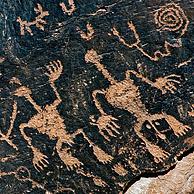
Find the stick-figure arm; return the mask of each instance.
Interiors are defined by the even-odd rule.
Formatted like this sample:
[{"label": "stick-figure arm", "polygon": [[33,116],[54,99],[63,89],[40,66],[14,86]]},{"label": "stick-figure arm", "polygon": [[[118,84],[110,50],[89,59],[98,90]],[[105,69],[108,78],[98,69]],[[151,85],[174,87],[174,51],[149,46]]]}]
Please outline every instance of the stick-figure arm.
[{"label": "stick-figure arm", "polygon": [[17,112],[17,103],[18,102],[14,101],[13,110],[10,123],[10,126],[6,135],[8,138],[10,136],[13,129],[14,122],[16,118]]},{"label": "stick-figure arm", "polygon": [[125,76],[126,74],[126,78],[127,78],[132,74],[133,74],[138,78],[139,78],[143,81],[154,87],[155,87],[154,82],[153,82],[150,80],[146,78],[140,74],[133,70],[127,70]]},{"label": "stick-figure arm", "polygon": [[24,130],[26,129],[24,128],[30,128],[31,126],[27,123],[21,123],[19,127],[21,134],[23,137],[27,142],[31,149],[33,153],[33,157],[32,162],[34,167],[37,171],[42,170],[43,170],[44,166],[45,168],[49,162],[47,160],[47,156],[42,153],[39,149],[32,145],[32,141],[31,137],[27,136]]},{"label": "stick-figure arm", "polygon": [[62,101],[62,100],[60,96],[54,83],[51,83],[50,86],[52,87],[55,94],[57,98],[54,102],[53,104],[56,106],[58,106]]},{"label": "stick-figure arm", "polygon": [[106,114],[103,109],[100,102],[99,102],[97,98],[97,94],[104,94],[104,91],[99,90],[95,90],[95,92],[94,90],[92,94],[93,100],[94,102],[96,107],[99,111],[101,114],[102,115],[106,115]]},{"label": "stick-figure arm", "polygon": [[55,94],[57,98],[54,102],[54,106],[55,104],[56,106],[60,104],[62,101],[60,96],[58,92],[56,87],[55,82],[60,76],[62,74],[63,68],[62,64],[60,60],[56,60],[58,61],[54,61],[50,62],[50,64],[47,68],[47,72],[46,74],[49,78],[50,86],[52,87]]},{"label": "stick-figure arm", "polygon": [[180,84],[180,81],[176,79],[179,79],[180,77],[179,75],[173,74],[163,77],[161,77],[157,78],[154,82],[144,77],[140,74],[132,70],[128,70],[126,73],[126,78],[130,76],[130,74],[134,74],[137,77],[141,79],[146,83],[147,83],[153,87],[154,87],[162,91],[162,94],[164,94],[168,91],[172,93],[174,93],[177,89],[178,88],[174,85],[176,84]]}]

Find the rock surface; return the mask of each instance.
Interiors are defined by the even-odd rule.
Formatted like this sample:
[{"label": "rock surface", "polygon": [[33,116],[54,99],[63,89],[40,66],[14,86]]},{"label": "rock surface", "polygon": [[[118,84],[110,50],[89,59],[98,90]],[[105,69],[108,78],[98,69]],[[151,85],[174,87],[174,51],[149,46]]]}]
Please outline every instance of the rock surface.
[{"label": "rock surface", "polygon": [[132,185],[126,193],[127,194],[190,194],[194,193],[194,153],[191,153],[191,154],[185,157],[180,161],[179,161],[174,169],[170,170],[167,174],[158,176],[159,177],[153,178],[142,178],[138,181]]},{"label": "rock surface", "polygon": [[125,188],[137,178],[147,173],[157,174],[169,170],[185,152],[193,148],[194,124],[194,65],[193,61],[194,39],[194,1],[176,0],[172,2],[165,0],[65,0],[31,0],[27,1],[15,0],[0,0],[0,193],[6,194],[19,193],[53,193],[100,194],[105,193],[116,194],[124,192]]}]

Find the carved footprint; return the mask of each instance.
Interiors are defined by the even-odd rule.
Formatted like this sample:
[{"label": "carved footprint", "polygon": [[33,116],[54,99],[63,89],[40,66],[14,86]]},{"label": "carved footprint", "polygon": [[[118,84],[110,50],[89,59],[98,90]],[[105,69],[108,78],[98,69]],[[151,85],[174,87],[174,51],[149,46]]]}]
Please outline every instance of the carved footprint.
[{"label": "carved footprint", "polygon": [[37,148],[33,148],[32,150],[34,155],[33,160],[33,162],[32,160],[34,166],[37,171],[43,170],[49,163],[48,160],[47,162],[48,157],[40,152]]},{"label": "carved footprint", "polygon": [[168,123],[176,136],[178,137],[186,134],[186,131],[187,133],[190,129],[191,131],[191,127],[187,126],[189,125],[184,125],[184,124],[180,122],[172,116],[170,115],[165,115],[166,118],[165,118]]},{"label": "carved footprint", "polygon": [[61,159],[64,163],[69,171],[72,170],[79,168],[82,164],[83,165],[83,163],[81,163],[78,159],[74,157],[69,153],[68,154],[69,148],[63,148],[62,150],[58,151],[58,154]]},{"label": "carved footprint", "polygon": [[114,122],[119,120],[110,115],[104,115],[100,116],[96,121],[93,117],[91,117],[91,121],[93,121],[89,123],[92,125],[96,125],[98,127],[99,131],[100,134],[108,141],[110,141],[110,138],[103,132],[107,132],[109,136],[114,137],[115,137],[117,136],[113,134],[115,133],[116,134],[120,134],[118,130],[120,127],[115,123],[117,122]]},{"label": "carved footprint", "polygon": [[151,144],[152,143],[146,143],[146,147],[150,153],[154,156],[154,159],[156,163],[162,162],[164,160],[168,158],[169,154],[169,153],[161,149],[159,146]]}]

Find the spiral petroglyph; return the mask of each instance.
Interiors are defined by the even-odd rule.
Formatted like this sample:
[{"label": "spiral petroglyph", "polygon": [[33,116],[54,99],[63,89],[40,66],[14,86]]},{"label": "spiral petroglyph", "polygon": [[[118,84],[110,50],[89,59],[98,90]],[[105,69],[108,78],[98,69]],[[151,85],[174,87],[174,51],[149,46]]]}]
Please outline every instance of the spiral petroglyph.
[{"label": "spiral petroglyph", "polygon": [[157,10],[154,16],[154,19],[156,24],[159,29],[159,30],[168,31],[178,32],[180,35],[181,36],[187,31],[189,23],[189,21],[183,10],[179,5],[174,3],[171,3],[164,6]]}]

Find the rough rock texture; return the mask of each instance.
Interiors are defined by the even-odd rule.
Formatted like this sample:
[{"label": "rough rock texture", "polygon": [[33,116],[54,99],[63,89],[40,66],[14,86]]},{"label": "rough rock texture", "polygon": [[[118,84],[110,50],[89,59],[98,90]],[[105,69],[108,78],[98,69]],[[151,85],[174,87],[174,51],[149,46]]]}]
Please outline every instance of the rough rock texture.
[{"label": "rough rock texture", "polygon": [[174,169],[170,170],[167,174],[158,176],[159,177],[153,178],[142,178],[138,181],[132,185],[126,193],[127,194],[193,194],[194,192],[194,153],[191,153],[191,154],[185,157],[180,161],[179,161]]},{"label": "rough rock texture", "polygon": [[129,184],[145,173],[157,174],[168,170],[174,166],[183,153],[193,148],[193,143],[189,141],[194,135],[194,70],[193,66],[194,34],[194,1],[188,0],[177,0],[173,1],[161,0],[32,0],[25,1],[18,0],[0,0],[0,193],[6,194],[19,193],[66,193],[87,194],[91,193],[100,194],[106,193],[115,194],[122,193]]}]

